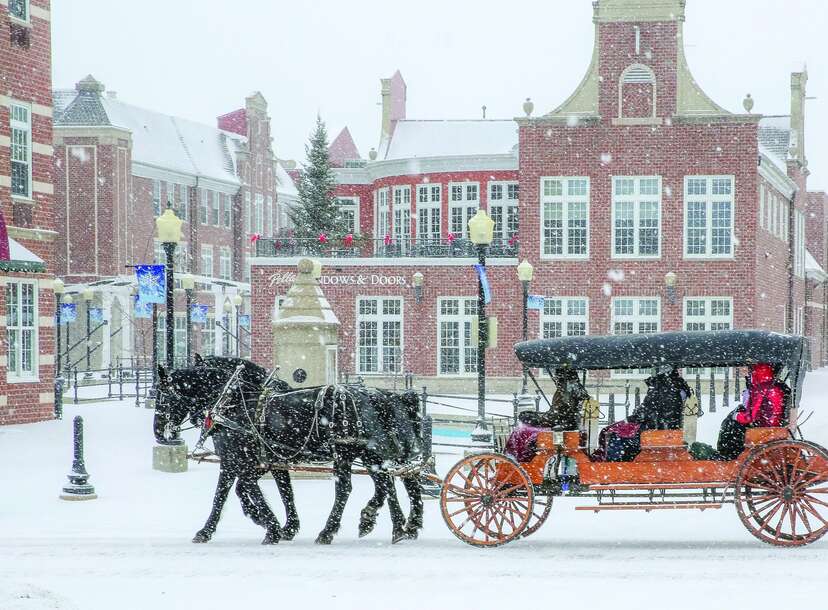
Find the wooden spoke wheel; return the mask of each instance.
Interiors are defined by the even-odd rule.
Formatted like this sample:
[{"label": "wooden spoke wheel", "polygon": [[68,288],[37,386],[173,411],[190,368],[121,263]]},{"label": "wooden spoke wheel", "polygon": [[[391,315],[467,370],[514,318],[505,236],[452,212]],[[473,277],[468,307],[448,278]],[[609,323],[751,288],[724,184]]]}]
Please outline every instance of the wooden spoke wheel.
[{"label": "wooden spoke wheel", "polygon": [[828,451],[817,445],[806,441],[782,440],[757,447],[746,458],[738,474],[735,493],[735,502],[740,519],[753,535],[764,542],[780,546],[799,546],[811,543],[828,533]]},{"label": "wooden spoke wheel", "polygon": [[520,537],[532,517],[534,507],[534,494],[531,480],[523,468],[515,461],[501,454],[487,453],[469,456],[459,461],[446,475],[440,496],[442,517],[454,535],[465,542],[474,546],[491,547],[501,545]]},{"label": "wooden spoke wheel", "polygon": [[526,527],[521,534],[521,538],[525,538],[535,533],[546,521],[551,511],[553,503],[553,496],[540,496],[536,495],[533,504],[533,510],[528,523]]}]

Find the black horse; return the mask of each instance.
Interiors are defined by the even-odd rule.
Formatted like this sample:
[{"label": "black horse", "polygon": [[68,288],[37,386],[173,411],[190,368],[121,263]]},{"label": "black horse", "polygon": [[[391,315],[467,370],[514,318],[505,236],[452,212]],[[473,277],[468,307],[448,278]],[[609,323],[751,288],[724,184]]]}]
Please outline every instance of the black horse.
[{"label": "black horse", "polygon": [[[290,484],[285,469],[289,462],[315,460],[333,460],[337,483],[337,498],[326,526],[316,540],[320,543],[330,543],[340,524],[342,511],[350,489],[351,465],[356,458],[361,459],[375,483],[376,493],[362,514],[361,534],[371,530],[377,511],[393,488],[393,481],[386,469],[387,463],[408,459],[419,450],[419,430],[413,423],[405,430],[391,428],[388,424],[389,412],[385,401],[365,391],[342,391],[331,387],[292,391],[282,382],[270,382],[260,398],[265,370],[247,361],[239,361],[242,367],[236,377],[239,381],[230,391],[232,397],[220,413],[211,415],[211,432],[222,466],[222,470],[210,518],[193,541],[206,541],[213,534],[229,489],[237,477],[237,491],[246,514],[268,530],[264,542],[276,542],[283,536],[277,520],[268,506],[258,486],[258,479],[268,469],[286,485],[280,487],[288,514],[287,532],[290,526],[298,527]],[[159,390],[154,427],[158,442],[164,442],[166,427],[178,428],[185,419],[199,417],[209,412],[234,374],[224,362],[225,368],[204,367],[217,362],[203,360],[199,367],[160,374]],[[407,529],[401,509],[391,501],[394,541],[415,535],[422,522],[422,505],[412,502],[412,516]]]}]

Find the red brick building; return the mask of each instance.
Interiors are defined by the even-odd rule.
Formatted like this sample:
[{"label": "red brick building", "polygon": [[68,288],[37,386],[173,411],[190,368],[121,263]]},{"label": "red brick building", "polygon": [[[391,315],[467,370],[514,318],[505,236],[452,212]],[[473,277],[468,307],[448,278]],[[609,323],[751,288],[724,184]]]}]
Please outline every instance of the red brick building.
[{"label": "red brick building", "polygon": [[54,409],[54,323],[55,301],[53,286],[55,228],[54,217],[52,167],[51,21],[50,0],[5,0],[0,3],[0,80],[3,84],[0,94],[0,285],[0,424],[32,422],[52,418]]},{"label": "red brick building", "polygon": [[[266,100],[257,92],[246,99],[244,107],[217,118],[215,127],[128,104],[89,75],[72,90],[55,90],[55,165],[58,238],[57,270],[79,303],[79,323],[71,325],[70,345],[86,336],[85,307],[101,308],[108,324],[93,334],[93,345],[101,345],[91,354],[91,369],[105,368],[137,356],[150,359],[152,346],[151,324],[133,316],[134,264],[164,263],[166,257],[155,235],[155,219],[169,203],[183,222],[183,238],[176,251],[176,273],[191,272],[196,278],[195,302],[209,306],[207,324],[194,324],[194,349],[206,354],[236,354],[236,318],[249,310],[248,258],[254,236],[273,237],[297,195],[292,180],[274,156]],[[179,362],[184,358],[186,343],[185,303],[183,294],[176,295],[175,354]],[[73,366],[86,370],[85,347],[81,345],[63,358]],[[164,358],[165,319],[159,306],[159,360]],[[79,296],[90,287],[94,298],[88,304]],[[232,303],[237,294],[245,299],[239,310]],[[249,341],[242,330],[242,353]]]},{"label": "red brick building", "polygon": [[[330,243],[323,259],[322,287],[341,323],[339,372],[381,376],[407,370],[442,386],[471,386],[463,381],[476,373],[476,347],[470,339],[478,289],[465,224],[478,208],[486,209],[497,225],[488,263],[494,301],[486,312],[499,318],[499,345],[486,356],[487,371],[505,389],[515,390],[520,368],[511,348],[521,337],[522,298],[515,265],[525,257],[535,266],[531,293],[546,296],[543,312],[530,312],[529,337],[733,328],[756,328],[811,335],[814,360],[824,363],[826,236],[825,196],[808,193],[804,111],[806,72],[792,74],[789,115],[769,117],[751,113],[754,101],[747,96],[742,115],[729,112],[710,99],[692,79],[683,50],[684,1],[600,0],[594,3],[595,45],[591,63],[580,86],[558,107],[537,117],[529,99],[524,105],[525,116],[513,120],[421,121],[407,119],[406,85],[399,73],[382,81],[383,115],[380,143],[361,168],[356,162],[337,170],[344,229],[368,237],[356,247]],[[314,248],[288,240],[264,240],[252,265],[254,328],[267,329],[300,256]],[[254,359],[270,363],[273,338],[264,330],[254,341]],[[411,279],[418,270],[425,276],[423,300],[416,301]]]}]

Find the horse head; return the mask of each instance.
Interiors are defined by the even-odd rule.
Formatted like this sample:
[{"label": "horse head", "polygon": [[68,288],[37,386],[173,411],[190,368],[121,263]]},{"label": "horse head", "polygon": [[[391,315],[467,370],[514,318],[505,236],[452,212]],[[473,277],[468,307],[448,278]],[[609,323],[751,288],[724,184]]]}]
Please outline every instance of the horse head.
[{"label": "horse head", "polygon": [[176,442],[182,423],[189,418],[197,423],[207,409],[217,401],[230,375],[224,370],[199,366],[176,370],[168,372],[164,367],[159,366],[153,427],[155,438],[159,444],[168,444]]}]

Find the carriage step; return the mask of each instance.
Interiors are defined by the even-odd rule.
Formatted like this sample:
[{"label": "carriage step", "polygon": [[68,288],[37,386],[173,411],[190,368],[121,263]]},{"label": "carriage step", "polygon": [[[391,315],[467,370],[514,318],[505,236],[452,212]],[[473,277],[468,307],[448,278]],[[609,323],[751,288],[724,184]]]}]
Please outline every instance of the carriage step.
[{"label": "carriage step", "polygon": [[665,503],[661,504],[651,503],[645,503],[637,504],[629,503],[627,504],[610,504],[594,506],[576,506],[575,510],[598,512],[608,510],[643,510],[647,512],[654,510],[662,510],[695,509],[702,510],[711,509],[721,509],[722,503]]},{"label": "carriage step", "polygon": [[717,488],[724,488],[731,487],[734,483],[722,482],[698,482],[696,483],[666,483],[644,484],[595,484],[589,485],[589,491],[608,491],[631,490],[653,490],[694,489]]}]

